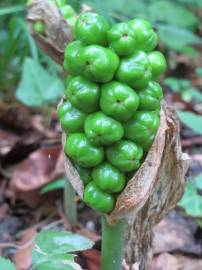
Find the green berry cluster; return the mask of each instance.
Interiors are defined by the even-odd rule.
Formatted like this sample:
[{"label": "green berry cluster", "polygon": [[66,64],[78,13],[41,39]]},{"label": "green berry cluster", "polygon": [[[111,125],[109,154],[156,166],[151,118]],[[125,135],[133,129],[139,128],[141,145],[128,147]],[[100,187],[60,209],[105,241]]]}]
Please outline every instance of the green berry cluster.
[{"label": "green berry cluster", "polygon": [[58,110],[58,114],[62,128],[67,135],[65,150],[66,155],[72,160],[84,183],[84,201],[90,206],[98,211],[107,213],[113,210],[116,196],[123,190],[126,184],[128,175],[138,170],[154,139],[159,125],[159,117],[160,103],[163,97],[162,88],[156,81],[166,69],[166,62],[162,52],[152,50],[157,46],[157,35],[148,21],[136,19],[111,26],[105,18],[95,13],[87,12],[81,14],[77,19],[74,29],[75,40],[65,48],[64,65],[69,74],[65,93],[66,99]]}]

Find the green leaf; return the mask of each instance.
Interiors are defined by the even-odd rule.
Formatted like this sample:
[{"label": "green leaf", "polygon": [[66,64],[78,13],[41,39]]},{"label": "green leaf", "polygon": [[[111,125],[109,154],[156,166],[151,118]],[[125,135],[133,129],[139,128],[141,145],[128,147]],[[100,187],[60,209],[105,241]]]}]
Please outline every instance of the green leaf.
[{"label": "green leaf", "polygon": [[31,35],[27,25],[24,19],[18,17],[13,19],[13,23],[16,25],[19,25],[24,32],[25,35],[27,39],[27,41],[29,45],[30,51],[32,58],[34,58],[34,60],[38,62],[38,51],[37,46],[34,40]]},{"label": "green leaf", "polygon": [[0,257],[0,269],[5,270],[16,270],[16,269],[13,263],[9,260],[2,257]]},{"label": "green leaf", "polygon": [[173,77],[169,77],[165,78],[163,82],[166,86],[170,87],[172,91],[178,93],[180,90],[180,80]]},{"label": "green leaf", "polygon": [[163,41],[164,45],[170,49],[179,50],[179,51],[182,50],[189,45],[197,44],[201,44],[202,43],[202,39],[198,36],[193,33],[187,29],[169,25],[157,25],[157,29],[159,37],[162,41]]},{"label": "green leaf", "polygon": [[202,78],[202,68],[197,68],[196,70],[196,74],[200,77]]},{"label": "green leaf", "polygon": [[72,252],[84,250],[89,249],[93,246],[93,242],[89,239],[83,236],[77,234],[73,234],[69,232],[63,231],[43,231],[38,234],[37,235],[35,240],[36,244],[39,248],[41,250],[45,253],[52,254],[59,254],[68,252]]},{"label": "green leaf", "polygon": [[54,181],[46,185],[41,189],[40,194],[44,194],[51,191],[58,189],[64,189],[65,185],[65,181],[68,181],[64,178],[59,179],[55,180]]},{"label": "green leaf", "polygon": [[19,12],[24,10],[27,8],[23,5],[13,5],[15,6],[5,7],[1,7],[0,10],[0,16],[4,16],[9,14]]},{"label": "green leaf", "polygon": [[202,94],[199,89],[195,88],[191,88],[190,91],[191,91],[192,99],[196,99],[194,100],[198,101],[202,102]]},{"label": "green leaf", "polygon": [[190,46],[187,46],[181,49],[181,53],[193,58],[193,57],[197,57],[199,54],[199,52],[194,48]]},{"label": "green leaf", "polygon": [[202,8],[202,1],[200,0],[178,0],[179,3],[185,4],[190,6],[191,7]]},{"label": "green leaf", "polygon": [[202,101],[202,94],[199,89],[192,87],[191,82],[191,81],[184,79],[179,79],[172,77],[166,77],[168,78],[164,79],[164,84],[170,87],[170,89],[174,92],[182,95],[183,100],[187,101],[185,102],[189,102],[193,99],[197,101]]},{"label": "green leaf", "polygon": [[200,115],[195,114],[190,112],[180,111],[182,112],[178,112],[180,120],[181,120],[181,122],[190,128],[195,132],[202,135],[202,116]]},{"label": "green leaf", "polygon": [[63,94],[64,86],[61,80],[57,77],[51,76],[41,65],[30,58],[26,58],[23,67],[22,78],[16,92],[16,96],[20,101],[28,106],[35,107],[40,107],[46,105],[52,104],[57,102],[62,95]]},{"label": "green leaf", "polygon": [[202,173],[200,174],[198,174],[198,175],[194,177],[195,185],[196,183],[196,188],[201,189],[202,189]]},{"label": "green leaf", "polygon": [[202,215],[202,196],[198,195],[197,192],[196,186],[190,181],[189,180],[186,184],[185,192],[182,198],[179,203],[179,206],[183,207],[188,215],[192,216],[193,217],[201,217]]},{"label": "green leaf", "polygon": [[81,270],[81,268],[78,264],[74,262],[74,259],[75,255],[69,254],[56,254],[52,255],[41,253],[41,251],[39,250],[33,250],[32,253],[32,264],[34,268],[34,269],[39,270],[56,270],[54,269],[61,270]]},{"label": "green leaf", "polygon": [[84,1],[88,4],[96,11],[106,17],[110,16],[119,21],[131,19],[136,17],[145,18],[145,19],[149,17],[148,3],[146,3],[147,1],[127,0],[122,1],[124,0],[109,1],[105,0],[106,1],[92,0],[87,0],[89,1]]},{"label": "green leaf", "polygon": [[167,24],[185,28],[190,29],[195,29],[198,23],[198,19],[194,13],[193,13],[185,7],[176,3],[172,3],[171,1],[160,0],[158,1],[152,1],[152,2],[149,8],[150,14],[153,18],[153,21],[165,23]]}]

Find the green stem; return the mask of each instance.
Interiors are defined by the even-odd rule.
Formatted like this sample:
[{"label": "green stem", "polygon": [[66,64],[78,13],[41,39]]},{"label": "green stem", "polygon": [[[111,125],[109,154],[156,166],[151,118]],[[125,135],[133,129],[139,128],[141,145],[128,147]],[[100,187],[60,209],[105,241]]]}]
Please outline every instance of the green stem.
[{"label": "green stem", "polygon": [[77,213],[75,197],[75,191],[72,186],[68,179],[67,178],[65,182],[64,193],[64,209],[65,215],[69,223],[73,226],[77,224]]},{"label": "green stem", "polygon": [[101,261],[101,270],[121,270],[121,266],[122,262],[124,247],[124,235],[126,223],[126,219],[123,219],[116,224],[112,225],[108,223],[105,216],[102,216],[102,240]]}]

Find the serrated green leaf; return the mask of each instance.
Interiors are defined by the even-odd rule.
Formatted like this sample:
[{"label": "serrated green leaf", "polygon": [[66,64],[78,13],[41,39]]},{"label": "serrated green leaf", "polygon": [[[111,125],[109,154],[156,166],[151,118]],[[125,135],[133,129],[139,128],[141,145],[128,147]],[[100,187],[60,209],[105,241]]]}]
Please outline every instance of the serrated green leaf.
[{"label": "serrated green leaf", "polygon": [[198,174],[198,175],[194,177],[195,185],[196,183],[196,188],[201,189],[202,189],[202,173],[200,174]]},{"label": "serrated green leaf", "polygon": [[39,248],[41,250],[45,253],[52,254],[59,254],[68,252],[72,252],[84,250],[89,249],[93,246],[93,241],[83,236],[77,234],[73,234],[69,232],[63,231],[43,231],[39,233],[38,233],[35,240],[36,244]]},{"label": "serrated green leaf", "polygon": [[165,46],[169,48],[170,49],[179,50],[179,51],[183,49],[189,45],[197,44],[201,44],[202,43],[202,39],[198,36],[193,33],[187,29],[169,25],[158,25],[158,29],[157,29],[159,37],[163,42]]},{"label": "serrated green leaf", "polygon": [[5,270],[16,270],[16,269],[13,263],[9,260],[2,257],[0,257],[0,269]]},{"label": "serrated green leaf", "polygon": [[52,255],[41,253],[41,251],[39,250],[33,250],[32,253],[32,264],[34,268],[34,269],[39,270],[56,270],[54,269],[61,270],[74,270],[78,269],[79,270],[81,269],[79,265],[78,264],[74,262],[74,259],[75,255],[69,254],[56,254]]},{"label": "serrated green leaf", "polygon": [[201,217],[202,215],[202,196],[198,195],[197,192],[196,186],[190,181],[189,181],[186,183],[185,192],[183,196],[178,205],[184,208],[187,214],[193,217]]},{"label": "serrated green leaf", "polygon": [[46,185],[41,189],[40,194],[44,194],[51,191],[58,189],[64,189],[65,185],[65,181],[68,181],[64,178],[59,179],[55,180],[54,181]]},{"label": "serrated green leaf", "polygon": [[194,114],[196,113],[182,111],[180,112],[178,112],[180,120],[181,120],[181,122],[190,128],[195,132],[202,135],[202,116],[200,115]]},{"label": "serrated green leaf", "polygon": [[63,94],[64,86],[61,80],[57,77],[51,76],[41,65],[30,58],[26,58],[26,59],[23,65],[23,69],[22,78],[18,88],[17,87],[16,96],[20,101],[28,106],[34,107],[38,107],[50,104],[57,102],[62,95]]}]

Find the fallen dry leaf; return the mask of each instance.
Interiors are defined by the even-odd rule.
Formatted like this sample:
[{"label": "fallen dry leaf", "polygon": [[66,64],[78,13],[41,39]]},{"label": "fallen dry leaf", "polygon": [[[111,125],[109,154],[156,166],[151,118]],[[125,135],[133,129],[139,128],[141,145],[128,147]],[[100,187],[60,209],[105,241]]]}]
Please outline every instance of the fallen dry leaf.
[{"label": "fallen dry leaf", "polygon": [[20,137],[16,135],[13,133],[1,129],[0,132],[0,155],[3,156],[7,154],[12,148],[16,143],[16,142],[20,140]]},{"label": "fallen dry leaf", "polygon": [[4,169],[10,164],[18,163],[22,160],[23,160],[33,151],[38,147],[41,140],[41,135],[36,132],[31,131],[33,130],[27,131],[27,130],[20,133],[20,135],[14,130],[12,130],[0,129],[0,158],[1,164]]},{"label": "fallen dry leaf", "polygon": [[[43,147],[29,155],[27,159],[16,166],[12,173],[11,182],[11,189],[15,191],[19,191],[26,192],[30,191],[35,190],[48,183],[56,177],[61,176],[63,166],[62,164],[60,155],[61,151],[61,145],[54,145],[56,146]],[[57,166],[58,158],[60,163],[61,169],[58,164]],[[56,167],[57,169],[57,175],[56,172]]]},{"label": "fallen dry leaf", "polygon": [[164,253],[162,254],[154,257],[152,265],[152,270],[201,270],[202,268],[202,259],[198,259],[186,257],[181,255],[172,255],[168,253]]},{"label": "fallen dry leaf", "polygon": [[180,267],[180,263],[176,257],[168,253],[164,253],[159,256],[158,256],[154,259],[153,260],[152,266],[152,270],[180,270],[184,269]]},{"label": "fallen dry leaf", "polygon": [[171,214],[163,219],[154,229],[154,237],[153,242],[154,252],[155,254],[160,253],[175,251],[180,251],[184,253],[189,253],[197,255],[199,255],[202,253],[202,249],[200,244],[195,242],[194,235],[195,231],[192,230],[186,220],[181,217],[180,215],[173,211],[171,216]]},{"label": "fallen dry leaf", "polygon": [[53,129],[52,129],[50,124],[49,124],[47,129],[47,125],[45,125],[44,120],[44,116],[42,115],[36,115],[34,116],[33,116],[31,120],[33,129],[35,130],[47,138],[55,138],[57,137],[58,139],[59,132],[58,127],[57,127]]},{"label": "fallen dry leaf", "polygon": [[85,259],[87,265],[87,269],[90,270],[99,270],[100,268],[99,269],[100,263],[100,252],[98,250],[94,249],[89,249],[91,250],[82,251],[82,255]]},{"label": "fallen dry leaf", "polygon": [[31,111],[28,107],[24,106],[21,104],[11,104],[1,103],[0,106],[0,122],[5,125],[8,126],[18,129],[30,129],[31,127],[31,122],[30,120],[32,116],[31,115]]},{"label": "fallen dry leaf", "polygon": [[202,268],[202,259],[196,259],[183,256],[178,256],[180,257],[177,257],[179,262],[181,266],[182,267],[178,270],[201,270]]},{"label": "fallen dry leaf", "polygon": [[15,267],[16,265],[16,270],[26,270],[31,266],[32,260],[32,252],[34,236],[35,236],[36,232],[35,228],[29,228],[23,232],[23,234],[19,243],[19,247],[16,252],[14,257]]}]

